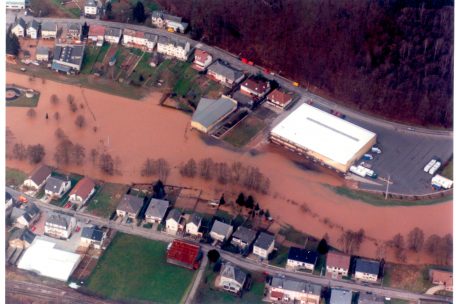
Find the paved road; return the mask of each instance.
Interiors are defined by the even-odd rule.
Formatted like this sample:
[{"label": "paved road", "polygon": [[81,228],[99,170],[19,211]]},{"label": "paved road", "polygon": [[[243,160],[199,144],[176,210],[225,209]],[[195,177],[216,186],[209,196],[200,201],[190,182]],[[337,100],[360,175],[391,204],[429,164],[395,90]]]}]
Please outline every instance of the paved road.
[{"label": "paved road", "polygon": [[[272,274],[276,273],[307,281],[325,286],[348,288],[355,291],[366,291],[378,294],[387,297],[418,301],[419,299],[440,300],[451,300],[446,297],[419,294],[402,290],[381,287],[377,285],[362,285],[351,281],[337,280],[310,274],[290,271],[282,268],[256,262],[227,252],[221,251],[222,258],[248,270],[264,273],[265,272]],[[109,227],[125,233],[137,235],[146,238],[166,242],[170,242],[175,239],[182,237],[168,235],[157,231],[140,227],[133,225],[121,224],[78,211],[70,210],[44,203],[32,197],[27,196],[29,201],[33,202],[39,207],[44,210],[65,212],[73,216],[82,221],[90,220],[92,223]],[[25,194],[6,186],[7,191],[15,198]],[[201,244],[204,254],[214,247],[207,244]]]},{"label": "paved road", "polygon": [[187,299],[185,300],[185,304],[189,304],[194,303],[194,299],[204,274],[208,260],[207,256],[205,255],[204,254],[203,259],[203,260],[199,269],[198,270],[195,280],[193,282],[192,287],[188,294],[187,295]]}]

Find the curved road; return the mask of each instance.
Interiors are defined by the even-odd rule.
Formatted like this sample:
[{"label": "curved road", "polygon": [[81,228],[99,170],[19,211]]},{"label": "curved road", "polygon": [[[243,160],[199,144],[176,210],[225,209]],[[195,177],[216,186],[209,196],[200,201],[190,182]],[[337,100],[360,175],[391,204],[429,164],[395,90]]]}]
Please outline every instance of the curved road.
[{"label": "curved road", "polygon": [[[293,81],[276,74],[277,75],[264,74],[266,78],[277,81],[282,87],[299,94],[305,99],[311,99],[314,103],[340,112],[355,119],[377,125],[390,130],[410,132],[416,133],[417,132],[433,136],[439,136],[452,137],[453,131],[436,130],[413,127],[411,130],[409,126],[403,124],[387,121],[361,113],[309,92],[305,88],[293,86]],[[153,33],[158,35],[181,39],[189,42],[193,47],[196,46],[212,54],[215,60],[219,58],[229,63],[233,66],[244,71],[255,74],[264,70],[263,68],[242,63],[237,56],[219,48],[210,46],[191,39],[187,36],[182,34],[171,33],[163,29],[154,28],[141,25],[129,24],[92,19],[88,19],[82,18],[78,19],[64,18],[34,18],[39,21],[52,21],[60,24],[77,23],[82,23],[87,22],[88,25],[95,24],[120,28],[124,29],[126,28]],[[23,13],[8,10],[6,16],[6,24],[10,24],[14,23],[15,17],[21,17],[28,22],[35,17],[29,16],[23,16]]]},{"label": "curved road", "polygon": [[[372,292],[385,297],[396,298],[407,300],[418,301],[421,299],[432,300],[442,300],[450,302],[451,298],[432,295],[426,295],[397,289],[382,287],[377,285],[359,284],[351,281],[341,280],[337,280],[306,273],[290,271],[283,268],[273,266],[243,258],[241,256],[222,251],[220,251],[222,258],[248,270],[262,273],[266,272],[272,274],[276,273],[303,280],[324,286],[347,288],[356,291]],[[82,221],[90,220],[94,224],[107,227],[129,234],[137,235],[146,238],[166,242],[170,242],[175,239],[182,239],[178,236],[174,236],[152,230],[139,227],[135,225],[122,224],[81,212],[63,208],[42,202],[32,197],[25,195],[31,203],[32,201],[43,210],[64,212]],[[19,195],[24,195],[23,193],[7,186],[6,189],[16,200]],[[214,247],[207,244],[201,244],[204,254]]]}]

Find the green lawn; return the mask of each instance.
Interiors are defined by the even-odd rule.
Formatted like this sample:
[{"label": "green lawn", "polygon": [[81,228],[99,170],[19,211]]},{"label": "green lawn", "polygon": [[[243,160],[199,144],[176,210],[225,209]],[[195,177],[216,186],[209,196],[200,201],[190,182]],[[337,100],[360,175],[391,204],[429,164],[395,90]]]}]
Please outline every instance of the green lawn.
[{"label": "green lawn", "polygon": [[453,179],[453,160],[452,158],[444,168],[441,174],[441,175],[450,179]]},{"label": "green lawn", "polygon": [[434,199],[420,200],[415,201],[397,200],[386,200],[381,196],[363,192],[359,191],[355,191],[344,187],[335,187],[327,185],[333,191],[340,195],[345,196],[351,199],[357,200],[376,206],[420,206],[438,204],[438,203],[447,202],[452,200],[452,195],[442,197]]},{"label": "green lawn", "polygon": [[244,291],[242,298],[239,297],[227,292],[216,289],[214,284],[217,274],[212,271],[213,265],[208,265],[206,269],[195,298],[195,303],[207,304],[218,303],[261,303],[263,297],[264,285],[264,280],[262,275],[257,273],[252,274],[253,283],[250,291]]},{"label": "green lawn", "polygon": [[6,106],[15,107],[36,107],[38,103],[40,97],[40,93],[35,91],[35,93],[34,97],[30,98],[26,97],[25,92],[18,98],[14,100],[10,101],[6,101]]},{"label": "green lawn", "polygon": [[115,238],[98,263],[95,269],[85,284],[88,289],[102,296],[117,300],[137,300],[152,301],[155,303],[179,303],[182,299],[192,280],[195,272],[187,269],[172,265],[167,263],[165,257],[167,244],[161,242],[149,240],[135,236],[118,233]]},{"label": "green lawn", "polygon": [[109,183],[105,183],[92,199],[89,200],[87,210],[90,213],[95,215],[104,217],[108,217],[115,211],[117,206],[121,199],[128,189],[128,185]]},{"label": "green lawn", "polygon": [[86,46],[82,65],[81,74],[90,74],[92,70],[92,68],[96,61],[101,48],[94,46]]},{"label": "green lawn", "polygon": [[6,167],[5,178],[5,183],[7,186],[11,186],[11,185],[15,186],[19,186],[22,185],[22,184],[27,177],[27,174],[19,170],[11,168]]},{"label": "green lawn", "polygon": [[266,124],[261,120],[254,116],[250,115],[245,118],[237,125],[226,134],[222,139],[227,142],[236,147],[242,147],[248,143],[256,134],[266,127]]},{"label": "green lawn", "polygon": [[276,248],[277,246],[278,251],[274,258],[269,261],[270,264],[280,267],[285,267],[287,262],[289,249],[290,248],[277,244]]},{"label": "green lawn", "polygon": [[79,18],[81,13],[81,10],[78,8],[68,8],[62,5],[61,6],[62,0],[52,0],[50,1],[49,1],[56,9],[66,13],[67,16],[71,18]]},{"label": "green lawn", "polygon": [[287,240],[294,243],[299,244],[303,247],[307,242],[309,237],[308,235],[297,230],[292,226],[287,226],[280,229],[279,234],[283,235],[285,238]]},{"label": "green lawn", "polygon": [[106,54],[110,47],[110,44],[109,44],[105,42],[102,47],[101,47],[96,60],[97,63],[102,63]]}]

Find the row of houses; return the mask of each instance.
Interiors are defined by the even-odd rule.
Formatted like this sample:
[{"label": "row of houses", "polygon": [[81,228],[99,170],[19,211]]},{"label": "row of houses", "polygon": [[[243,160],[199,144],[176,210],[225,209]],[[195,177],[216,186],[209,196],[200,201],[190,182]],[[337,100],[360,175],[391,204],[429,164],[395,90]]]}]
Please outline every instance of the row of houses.
[{"label": "row of houses", "polygon": [[15,22],[12,26],[11,30],[13,34],[14,34],[18,37],[27,37],[31,39],[38,39],[39,36],[43,39],[56,39],[58,30],[57,25],[55,22],[48,21],[41,23],[33,19],[30,22],[26,23],[24,19],[20,17]]}]

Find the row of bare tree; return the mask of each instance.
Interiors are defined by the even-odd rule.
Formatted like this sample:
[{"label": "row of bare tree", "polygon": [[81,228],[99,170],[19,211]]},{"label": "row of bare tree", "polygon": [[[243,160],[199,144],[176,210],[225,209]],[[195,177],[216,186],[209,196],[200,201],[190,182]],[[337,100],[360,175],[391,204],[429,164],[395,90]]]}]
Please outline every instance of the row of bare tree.
[{"label": "row of bare tree", "polygon": [[27,160],[32,164],[36,164],[40,162],[41,162],[45,155],[45,151],[44,146],[40,144],[32,145],[25,146],[24,144],[20,143],[15,143],[12,149],[12,152],[10,153],[7,152],[7,157],[23,161],[23,160]]}]

